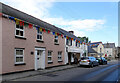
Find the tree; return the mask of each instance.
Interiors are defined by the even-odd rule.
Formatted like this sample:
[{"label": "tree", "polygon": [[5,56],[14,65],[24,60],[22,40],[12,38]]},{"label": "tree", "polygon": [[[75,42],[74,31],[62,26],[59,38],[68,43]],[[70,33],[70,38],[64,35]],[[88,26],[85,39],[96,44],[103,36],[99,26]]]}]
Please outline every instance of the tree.
[{"label": "tree", "polygon": [[86,37],[77,37],[80,38],[82,42],[88,43],[88,37],[84,36]]}]

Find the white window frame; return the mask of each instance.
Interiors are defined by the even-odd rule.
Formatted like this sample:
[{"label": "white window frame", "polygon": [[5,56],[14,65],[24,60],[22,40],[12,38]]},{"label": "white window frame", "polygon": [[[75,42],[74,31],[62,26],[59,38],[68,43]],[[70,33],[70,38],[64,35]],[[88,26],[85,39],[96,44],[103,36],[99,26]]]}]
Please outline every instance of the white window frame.
[{"label": "white window frame", "polygon": [[[37,30],[37,36],[40,35],[38,36],[42,36],[42,39],[38,38],[40,39],[37,38],[37,40],[43,41],[43,33],[42,31]],[[38,31],[39,31],[39,32],[38,33]],[[42,34],[41,35],[41,33],[42,33]]]},{"label": "white window frame", "polygon": [[58,42],[55,42],[55,40],[58,40],[58,36],[55,36],[54,42],[55,44],[59,44],[59,40]]},{"label": "white window frame", "polygon": [[79,47],[79,42],[74,42],[78,44],[77,45],[76,47]]},{"label": "white window frame", "polygon": [[[23,25],[23,29],[16,28],[17,24],[15,24],[15,36],[24,38],[25,36],[24,26]],[[23,31],[23,36],[17,35],[16,36],[16,32],[17,30],[22,31]],[[19,24],[19,26],[20,26],[20,25]]]},{"label": "white window frame", "polygon": [[[62,51],[58,51],[58,61],[62,61],[62,55]],[[59,59],[60,57],[61,59]]]},{"label": "white window frame", "polygon": [[[24,63],[24,49],[19,48],[15,48],[15,64],[19,64]],[[23,55],[16,55],[16,50],[23,50]],[[16,58],[18,57],[23,57],[23,61],[21,62],[16,62]]]},{"label": "white window frame", "polygon": [[[68,46],[72,46],[72,40],[68,39],[66,39],[66,43]],[[68,45],[67,43],[68,40]]]},{"label": "white window frame", "polygon": [[[51,58],[51,60],[48,60],[48,62],[52,62],[52,55],[52,51],[48,51],[48,58]],[[51,52],[51,55],[49,55],[49,52]]]}]

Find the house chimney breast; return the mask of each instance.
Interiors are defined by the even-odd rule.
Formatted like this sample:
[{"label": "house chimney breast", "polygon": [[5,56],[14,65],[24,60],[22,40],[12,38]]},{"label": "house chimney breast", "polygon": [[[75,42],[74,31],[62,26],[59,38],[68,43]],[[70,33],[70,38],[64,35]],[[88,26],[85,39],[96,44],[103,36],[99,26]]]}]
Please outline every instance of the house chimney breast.
[{"label": "house chimney breast", "polygon": [[69,31],[69,33],[74,35],[74,31]]}]

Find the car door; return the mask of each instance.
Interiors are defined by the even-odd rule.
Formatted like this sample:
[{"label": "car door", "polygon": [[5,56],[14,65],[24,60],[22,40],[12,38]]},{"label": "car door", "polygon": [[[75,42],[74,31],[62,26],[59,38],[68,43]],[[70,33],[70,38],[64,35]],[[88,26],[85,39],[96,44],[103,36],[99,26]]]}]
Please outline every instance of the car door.
[{"label": "car door", "polygon": [[97,65],[96,60],[93,56],[92,58],[93,58],[94,65]]},{"label": "car door", "polygon": [[93,64],[94,66],[94,61],[93,57],[91,57],[91,61]]},{"label": "car door", "polygon": [[96,58],[94,58],[95,64],[96,65],[98,65],[98,61],[97,63]]}]

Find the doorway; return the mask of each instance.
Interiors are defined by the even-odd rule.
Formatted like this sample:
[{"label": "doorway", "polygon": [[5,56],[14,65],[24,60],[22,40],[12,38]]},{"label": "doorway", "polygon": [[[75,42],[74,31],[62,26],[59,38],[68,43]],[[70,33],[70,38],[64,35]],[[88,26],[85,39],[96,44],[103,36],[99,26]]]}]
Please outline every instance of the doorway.
[{"label": "doorway", "polygon": [[45,69],[45,48],[35,48],[35,70],[41,69]]}]

